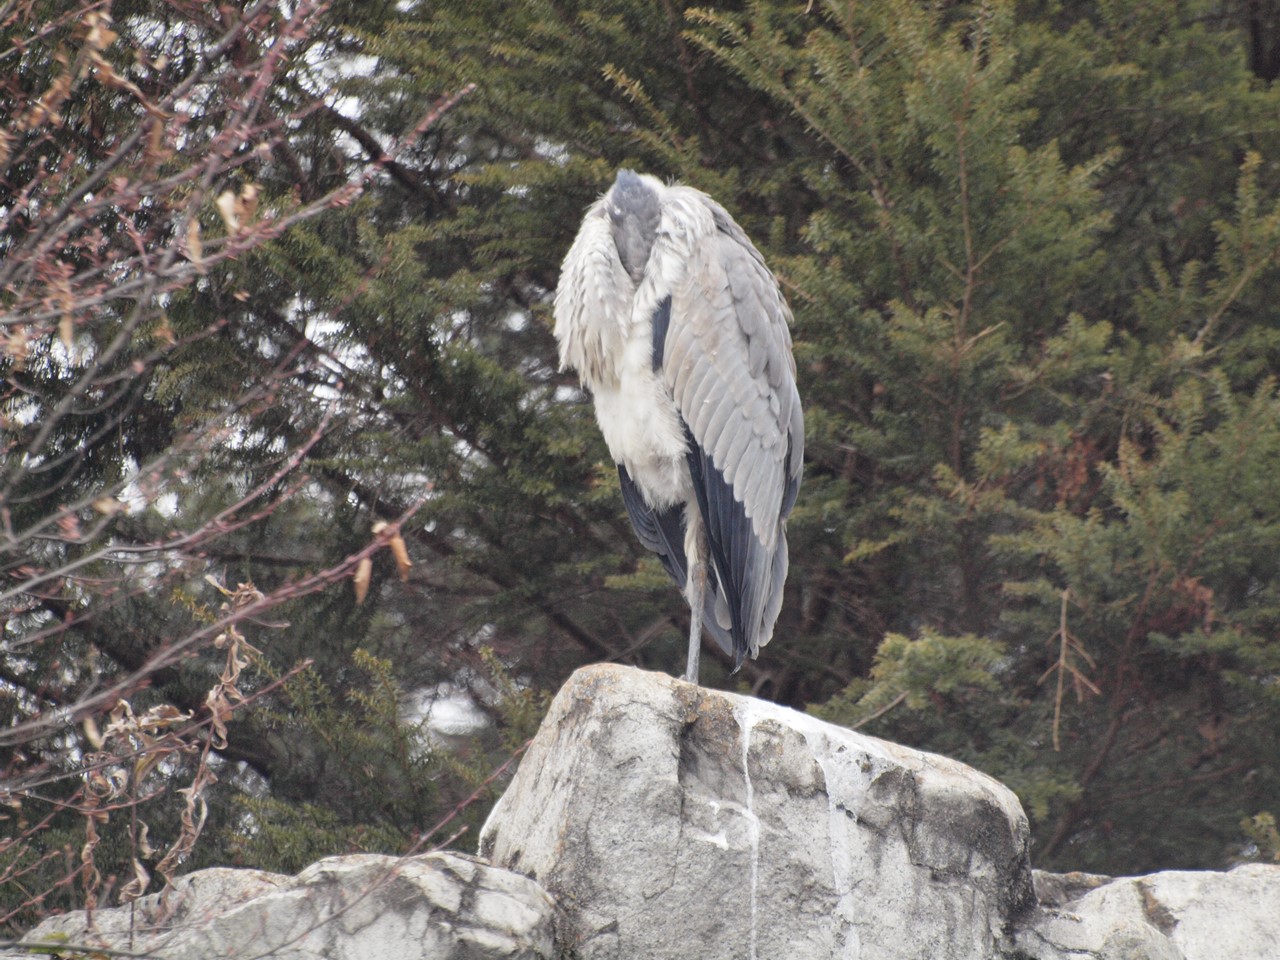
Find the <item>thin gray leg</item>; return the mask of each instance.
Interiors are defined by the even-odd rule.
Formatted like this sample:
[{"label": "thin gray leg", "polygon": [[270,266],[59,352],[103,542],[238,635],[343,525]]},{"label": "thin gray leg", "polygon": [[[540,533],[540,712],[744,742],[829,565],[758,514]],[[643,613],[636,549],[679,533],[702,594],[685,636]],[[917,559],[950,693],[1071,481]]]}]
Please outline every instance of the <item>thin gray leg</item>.
[{"label": "thin gray leg", "polygon": [[690,628],[687,666],[685,679],[693,684],[698,684],[702,627],[702,615],[706,584],[706,564],[700,560],[690,571]]},{"label": "thin gray leg", "polygon": [[698,684],[702,633],[702,618],[707,580],[707,555],[706,540],[701,521],[695,516],[688,521],[685,540],[688,568],[687,599],[690,606],[690,627],[687,665],[685,680]]}]

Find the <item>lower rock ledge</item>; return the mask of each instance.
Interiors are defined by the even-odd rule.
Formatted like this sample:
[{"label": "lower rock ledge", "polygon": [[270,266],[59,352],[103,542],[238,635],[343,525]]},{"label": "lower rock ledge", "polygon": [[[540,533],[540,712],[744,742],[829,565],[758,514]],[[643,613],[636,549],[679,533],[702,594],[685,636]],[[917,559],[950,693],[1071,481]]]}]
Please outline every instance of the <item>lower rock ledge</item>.
[{"label": "lower rock ledge", "polygon": [[1138,877],[1113,879],[1081,874],[1059,875],[1036,873],[1035,880],[1041,906],[1019,924],[1012,956],[1034,960],[1275,960],[1280,957],[1280,866],[1250,863],[1225,872],[1199,871],[1169,871]]},{"label": "lower rock ledge", "polygon": [[270,956],[276,960],[485,960],[551,960],[554,956],[554,906],[549,896],[533,881],[459,853],[434,853],[415,857],[360,855],[328,858],[291,877],[251,870],[210,869],[181,877],[167,893],[144,897],[131,906],[68,914],[45,921],[23,938],[23,944],[113,950],[177,960]]}]

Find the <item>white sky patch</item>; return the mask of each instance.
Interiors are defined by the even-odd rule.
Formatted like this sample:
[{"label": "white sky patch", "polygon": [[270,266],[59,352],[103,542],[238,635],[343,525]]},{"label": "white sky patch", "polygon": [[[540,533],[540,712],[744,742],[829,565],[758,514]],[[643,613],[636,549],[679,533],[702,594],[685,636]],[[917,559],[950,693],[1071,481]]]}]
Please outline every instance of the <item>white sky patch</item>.
[{"label": "white sky patch", "polygon": [[565,165],[571,156],[566,144],[540,139],[535,144],[535,152],[548,160],[561,166]]},{"label": "white sky patch", "polygon": [[424,723],[430,733],[437,736],[472,736],[489,725],[489,718],[479,707],[470,691],[464,686],[450,682],[442,682],[434,686],[421,689],[412,696],[406,712],[408,719]]}]

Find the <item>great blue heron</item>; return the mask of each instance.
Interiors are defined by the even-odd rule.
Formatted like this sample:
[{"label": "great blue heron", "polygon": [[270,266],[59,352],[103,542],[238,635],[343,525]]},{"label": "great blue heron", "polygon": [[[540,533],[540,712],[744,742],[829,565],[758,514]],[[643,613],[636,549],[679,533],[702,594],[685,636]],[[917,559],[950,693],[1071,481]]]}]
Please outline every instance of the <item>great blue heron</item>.
[{"label": "great blue heron", "polygon": [[686,679],[697,683],[702,626],[734,660],[734,670],[770,640],[780,610],[789,560],[784,524],[795,503],[802,475],[804,432],[788,326],[790,312],[760,253],[724,208],[701,191],[623,169],[608,192],[590,207],[564,262],[554,305],[561,369],[574,368],[593,396],[598,423],[618,468],[625,504],[635,532],[681,588],[692,609]]}]

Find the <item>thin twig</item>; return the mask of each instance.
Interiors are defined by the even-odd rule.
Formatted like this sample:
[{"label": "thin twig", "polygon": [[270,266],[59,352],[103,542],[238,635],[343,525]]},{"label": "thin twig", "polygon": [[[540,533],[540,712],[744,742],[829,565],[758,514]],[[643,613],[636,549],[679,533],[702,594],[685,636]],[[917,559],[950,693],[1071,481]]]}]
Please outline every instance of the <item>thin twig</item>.
[{"label": "thin twig", "polygon": [[869,723],[883,716],[901,704],[907,699],[908,693],[904,690],[888,703],[850,725],[849,729],[856,730]]}]

